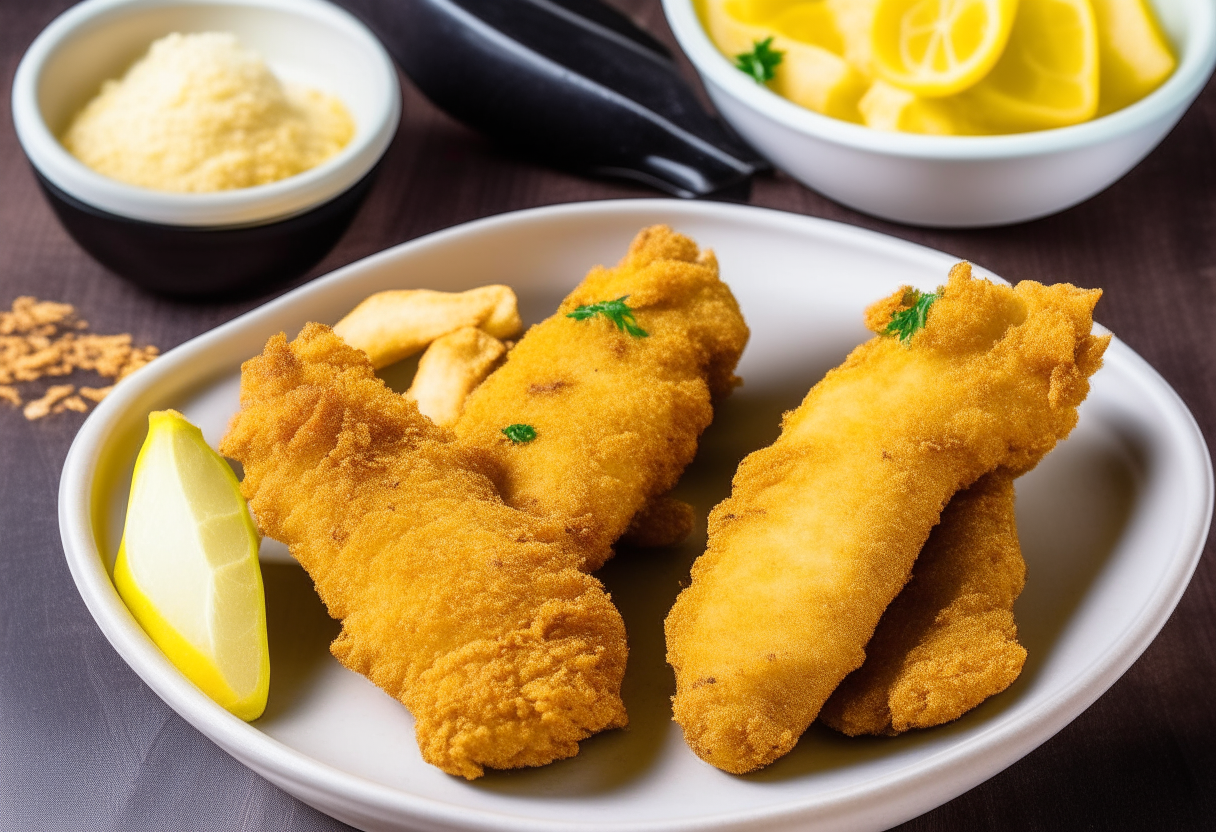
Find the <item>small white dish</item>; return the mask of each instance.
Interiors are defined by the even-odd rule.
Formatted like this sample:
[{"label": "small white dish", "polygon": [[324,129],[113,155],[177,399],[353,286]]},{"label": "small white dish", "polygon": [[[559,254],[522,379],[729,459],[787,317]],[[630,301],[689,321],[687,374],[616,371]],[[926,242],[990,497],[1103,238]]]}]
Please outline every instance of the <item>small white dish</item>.
[{"label": "small white dish", "polygon": [[[326,651],[335,632],[302,569],[265,565],[272,667],[270,702],[264,717],[247,725],[216,706],[171,666],[133,620],[114,590],[108,571],[117,547],[133,462],[151,410],[175,406],[217,444],[238,404],[239,366],[279,330],[293,334],[308,320],[333,323],[371,291],[405,287],[461,289],[496,281],[515,286],[526,321],[541,320],[592,265],[616,262],[639,227],[664,221],[715,251],[753,331],[739,371],[747,382],[722,405],[678,491],[704,512],[726,494],[738,459],[775,439],[781,410],[795,406],[811,385],[868,335],[861,323],[864,306],[905,282],[929,289],[941,283],[956,258],[878,234],[825,221],[754,208],[708,203],[643,200],[564,205],[498,216],[434,234],[350,265],[176,348],[118,386],[85,422],[68,455],[60,488],[60,523],[66,557],[82,598],[116,650],[171,707],[234,757],[298,798],[360,829],[666,832],[701,830],[879,830],[923,813],[987,779],[1047,740],[1098,698],[1141,654],[1168,618],[1192,575],[1208,532],[1213,502],[1212,467],[1202,436],[1185,406],[1164,380],[1123,342],[1113,341],[1073,435],[1017,484],[1019,526],[1030,577],[1015,612],[1030,659],[1015,685],[952,725],[891,739],[847,739],[814,725],[792,753],[759,774],[735,778],[700,762],[687,748],[670,715],[671,672],[664,662],[662,622],[690,563],[704,545],[704,531],[673,552],[622,552],[600,573],[625,617],[632,652],[623,691],[632,725],[585,740],[577,757],[541,768],[491,774],[470,784],[422,763],[406,710],[363,678],[342,668]],[[1051,281],[1052,274],[1013,275]]]},{"label": "small white dish", "polygon": [[[400,96],[395,66],[377,39],[352,15],[324,0],[85,0],[55,19],[31,44],[15,73],[12,100],[14,124],[21,145],[37,171],[60,190],[93,207],[121,217],[174,226],[205,227],[254,225],[287,217],[330,200],[359,181],[374,167],[394,136],[400,115]],[[261,186],[210,193],[172,193],[128,185],[95,172],[67,152],[57,139],[73,117],[99,90],[103,80],[117,78],[159,38],[172,32],[230,31],[243,45],[260,53],[279,78],[328,92],[342,100],[356,124],[355,136],[339,154],[307,172]]]},{"label": "small white dish", "polygon": [[1216,65],[1216,6],[1209,0],[1150,0],[1180,59],[1177,70],[1163,85],[1141,101],[1099,119],[1066,128],[1000,136],[931,136],[879,131],[824,116],[794,104],[757,83],[732,65],[714,46],[700,22],[692,0],[662,0],[666,16],[680,46],[690,59],[718,110],[741,136],[781,169],[808,186],[841,203],[874,216],[920,226],[966,227],[1010,224],[1056,213],[1096,195],[1130,171],[1167,135],[1206,84]]},{"label": "small white dish", "polygon": [[[330,250],[348,226],[370,188],[377,166],[396,133],[402,109],[395,65],[374,35],[352,15],[325,0],[86,0],[60,15],[34,40],[17,68],[12,89],[12,114],[18,139],[50,204],[69,234],[103,265],[152,292],[182,296],[246,294],[303,274]],[[262,56],[279,79],[331,93],[343,102],[355,123],[354,137],[339,153],[308,171],[265,185],[205,193],[176,193],[134,186],[102,175],[73,157],[57,140],[77,112],[98,93],[104,80],[117,78],[159,38],[169,33],[228,32]]]}]

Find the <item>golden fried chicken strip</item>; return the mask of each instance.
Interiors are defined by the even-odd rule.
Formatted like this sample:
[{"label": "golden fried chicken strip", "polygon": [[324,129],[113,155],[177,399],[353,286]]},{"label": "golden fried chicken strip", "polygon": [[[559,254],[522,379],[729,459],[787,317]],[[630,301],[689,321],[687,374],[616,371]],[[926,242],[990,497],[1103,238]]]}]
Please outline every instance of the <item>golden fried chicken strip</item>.
[{"label": "golden fried chicken strip", "polygon": [[264,533],[285,543],[308,572],[331,615],[342,620],[342,631],[330,649],[344,665],[368,677],[413,712],[422,757],[447,772],[475,779],[485,767],[506,768],[540,765],[576,754],[580,739],[627,721],[619,694],[627,653],[623,621],[599,582],[578,570],[586,555],[557,525],[504,505],[487,473],[493,468],[492,453],[459,443],[375,377],[369,358],[318,324],[309,324],[290,346],[281,334],[242,367],[241,410],[233,419],[220,450],[244,465],[242,488]]},{"label": "golden fried chicken strip", "polygon": [[1020,675],[1027,652],[1018,642],[1012,607],[1025,584],[1025,566],[1017,536],[1012,476],[999,469],[954,496],[915,562],[910,581],[885,611],[867,646],[865,663],[845,678],[823,707],[818,719],[846,735],[894,735],[913,728],[927,728],[955,720],[993,694],[1003,691]]},{"label": "golden fried chicken strip", "polygon": [[[454,430],[461,438],[482,446],[503,449],[506,469],[500,485],[506,504],[562,521],[589,551],[585,570],[593,571],[611,556],[611,547],[649,500],[668,492],[695,454],[699,436],[712,420],[712,400],[727,395],[739,381],[732,374],[749,334],[732,293],[719,278],[715,256],[663,225],[641,230],[616,268],[596,267],[563,302],[554,316],[531,328],[509,354],[506,362],[472,393]],[[624,298],[646,337],[631,336],[602,314],[581,321],[567,316],[578,307]],[[501,429],[516,422],[533,426],[538,438],[525,444],[511,444]]]},{"label": "golden fried chicken strip", "polygon": [[[864,650],[884,610],[907,581],[914,560],[953,493],[1002,465],[1016,473],[1029,469],[1071,429],[1109,338],[1091,336],[1092,310],[1100,292],[1023,282],[1014,289],[971,278],[968,264],[957,265],[922,329],[904,343],[892,336],[879,336],[859,347],[812,389],[800,407],[786,415],[776,444],[747,456],[736,473],[731,496],[710,513],[708,549],[692,567],[692,583],[678,598],[666,622],[668,658],[676,673],[675,717],[692,749],[708,763],[737,774],[764,766],[789,751],[842,679],[864,661]],[[901,290],[869,316],[871,325],[886,324],[891,311],[913,300]]]}]

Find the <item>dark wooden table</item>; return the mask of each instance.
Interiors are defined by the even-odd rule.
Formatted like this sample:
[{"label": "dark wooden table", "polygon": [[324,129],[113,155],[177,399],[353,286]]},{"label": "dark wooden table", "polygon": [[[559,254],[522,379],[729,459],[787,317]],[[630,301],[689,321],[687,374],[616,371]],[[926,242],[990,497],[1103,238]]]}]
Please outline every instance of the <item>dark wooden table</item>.
[{"label": "dark wooden table", "polygon": [[[105,640],[78,596],[62,555],[56,511],[58,481],[65,455],[83,416],[67,413],[33,422],[0,403],[0,830],[328,830],[346,828],[289,797],[234,761],[173,713],[132,673]],[[1211,84],[1177,128],[1145,162],[1105,193],[1056,217],[1008,228],[971,231],[922,230],[885,223],[840,207],[779,174],[757,180],[751,203],[846,222],[931,246],[983,265],[1009,279],[1063,280],[1107,290],[1097,317],[1150,362],[1180,393],[1209,439],[1216,434],[1216,90]],[[1190,586],[1162,633],[1129,672],[1077,720],[1022,761],[953,801],[905,825],[904,829],[1216,829],[1216,570],[1210,543]],[[272,295],[227,303],[178,303],[145,294],[95,263],[67,237],[40,194],[13,132],[8,96],[17,62],[32,39],[68,2],[0,2],[0,306],[23,294],[74,303],[96,332],[131,332],[137,341],[170,348],[267,300]],[[314,277],[386,247],[479,217],[546,204],[655,195],[638,187],[582,179],[536,166],[498,149],[439,112],[405,83],[405,118],[370,197],[340,245],[307,276]],[[640,23],[673,44],[657,0],[618,0]]]}]

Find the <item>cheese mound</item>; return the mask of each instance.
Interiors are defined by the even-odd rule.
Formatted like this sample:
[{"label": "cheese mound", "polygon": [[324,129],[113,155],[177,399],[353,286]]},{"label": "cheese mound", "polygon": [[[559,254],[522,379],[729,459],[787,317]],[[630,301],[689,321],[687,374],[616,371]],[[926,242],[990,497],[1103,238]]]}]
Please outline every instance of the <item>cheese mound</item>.
[{"label": "cheese mound", "polygon": [[154,42],[146,55],[129,68],[122,80],[106,80],[99,94],[78,113],[61,139],[67,150],[94,171],[130,184],[164,191],[207,192],[248,187],[273,182],[311,169],[340,151],[351,140],[355,124],[339,99],[316,90],[283,86],[256,52],[243,48],[232,33],[170,34]]}]

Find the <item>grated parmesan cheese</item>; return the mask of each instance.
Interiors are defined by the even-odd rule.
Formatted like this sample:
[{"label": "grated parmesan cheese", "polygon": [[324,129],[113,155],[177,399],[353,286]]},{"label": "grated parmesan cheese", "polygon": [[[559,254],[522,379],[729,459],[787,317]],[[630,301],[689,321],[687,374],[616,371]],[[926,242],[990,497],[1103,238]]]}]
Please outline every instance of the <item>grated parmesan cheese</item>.
[{"label": "grated parmesan cheese", "polygon": [[181,192],[211,192],[270,183],[309,170],[340,151],[352,138],[355,124],[339,99],[316,90],[283,86],[256,52],[243,48],[232,33],[171,34],[154,42],[146,55],[129,68],[122,80],[106,80],[99,94],[78,113],[61,139],[68,151],[93,170],[123,182],[152,189]]}]

